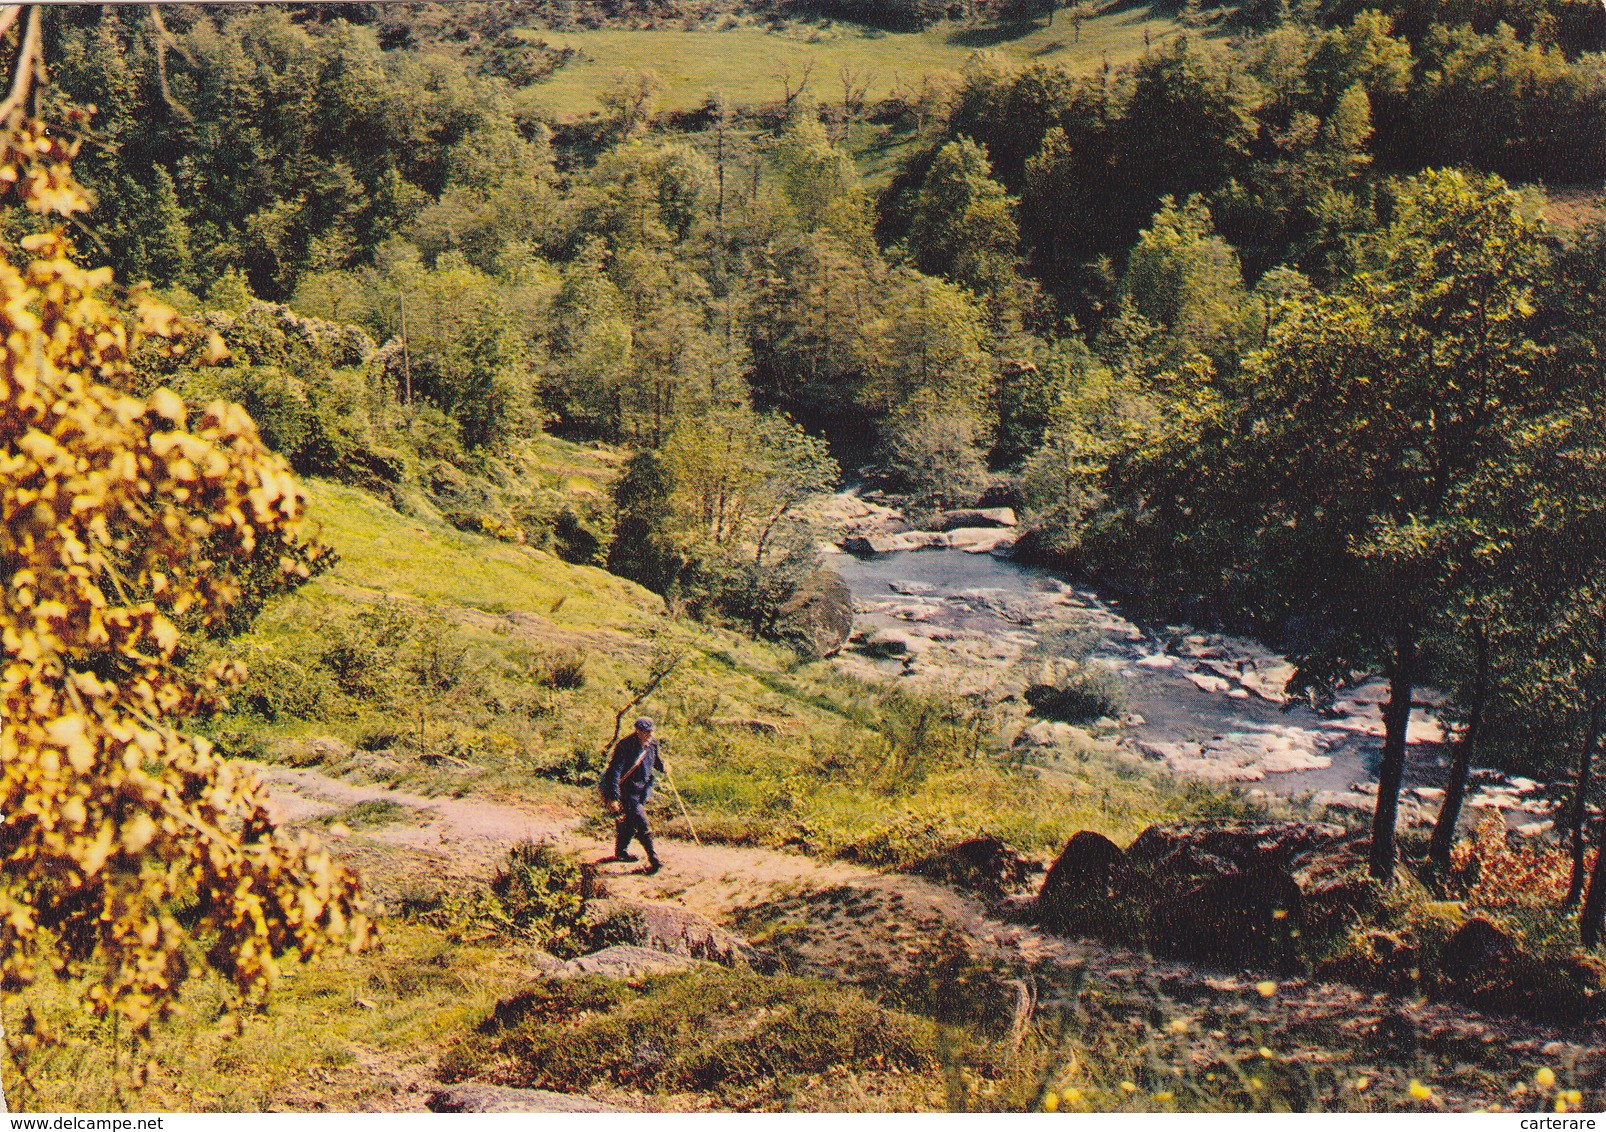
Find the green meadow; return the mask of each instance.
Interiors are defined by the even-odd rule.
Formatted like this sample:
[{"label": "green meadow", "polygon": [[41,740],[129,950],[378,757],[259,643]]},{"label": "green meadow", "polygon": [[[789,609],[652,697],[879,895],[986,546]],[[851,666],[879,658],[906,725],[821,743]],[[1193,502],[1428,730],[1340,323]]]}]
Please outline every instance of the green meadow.
[{"label": "green meadow", "polygon": [[891,32],[829,20],[769,25],[735,17],[692,24],[664,23],[649,27],[564,31],[533,29],[524,33],[556,47],[573,47],[583,54],[532,89],[537,106],[560,119],[584,116],[598,110],[598,97],[612,85],[619,70],[653,69],[666,83],[662,106],[670,110],[693,110],[715,91],[739,107],[779,100],[783,95],[782,76],[790,75],[793,86],[811,65],[810,96],[823,103],[840,102],[843,70],[858,73],[872,103],[902,88],[918,89],[925,78],[936,80],[958,76],[974,52],[993,51],[1010,63],[1051,62],[1075,71],[1125,64],[1143,55],[1146,30],[1152,45],[1180,32],[1177,22],[1147,5],[1121,6],[1084,22],[1078,34],[1067,14],[1059,12],[1051,25],[1042,20],[986,24],[946,22],[918,32]]}]

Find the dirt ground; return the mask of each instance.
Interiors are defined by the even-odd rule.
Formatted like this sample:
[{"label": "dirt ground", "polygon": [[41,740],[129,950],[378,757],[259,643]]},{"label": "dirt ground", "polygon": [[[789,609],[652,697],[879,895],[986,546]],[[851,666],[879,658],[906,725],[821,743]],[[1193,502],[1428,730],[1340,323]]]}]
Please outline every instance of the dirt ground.
[{"label": "dirt ground", "polygon": [[[1288,1060],[1368,1075],[1379,1089],[1398,1088],[1431,1065],[1437,1070],[1440,1104],[1459,1111],[1508,1100],[1504,1090],[1525,1065],[1547,1064],[1594,1077],[1606,1066],[1606,1026],[1564,1030],[1484,1016],[1463,1008],[1306,979],[1278,979],[1268,995],[1265,974],[1205,970],[1087,941],[1059,937],[928,880],[778,851],[662,839],[663,872],[649,876],[639,864],[603,863],[596,865],[611,897],[678,907],[732,928],[795,971],[862,987],[874,996],[936,1016],[1007,1031],[1056,1014],[1076,1014],[1095,1001],[1101,1018],[1163,1019],[1186,1024],[1188,1056],[1202,1063],[1230,1054],[1245,1041],[1258,1042]],[[510,844],[525,839],[547,840],[587,862],[600,862],[612,851],[605,824],[563,808],[541,809],[477,797],[430,797],[334,779],[313,768],[267,767],[262,773],[278,818],[294,823],[325,819],[361,802],[387,802],[404,809],[403,818],[349,832],[332,827],[335,850],[358,866],[381,901],[408,877],[482,877]],[[383,1107],[420,1108],[435,1084],[425,1067],[360,1056],[352,1070],[369,1079],[367,1093]],[[647,1107],[647,1098],[613,1097],[632,1107]]]}]

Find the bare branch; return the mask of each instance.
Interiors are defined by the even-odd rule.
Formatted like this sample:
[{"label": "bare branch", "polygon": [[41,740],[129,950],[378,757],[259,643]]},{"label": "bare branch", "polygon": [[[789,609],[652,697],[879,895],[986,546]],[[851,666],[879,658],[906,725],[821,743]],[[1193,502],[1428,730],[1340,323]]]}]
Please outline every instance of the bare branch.
[{"label": "bare branch", "polygon": [[157,32],[157,57],[160,86],[164,100],[170,108],[178,112],[187,120],[193,122],[194,118],[190,111],[172,95],[169,83],[166,62],[167,51],[170,46],[184,53],[176,38],[168,31],[162,18],[158,5],[153,3],[149,5],[154,27]]},{"label": "bare branch", "polygon": [[793,83],[794,75],[789,65],[776,73],[775,77],[781,82],[783,89],[783,110],[789,115],[797,99],[807,90],[815,65],[814,60],[810,59],[804,65],[794,88]]},{"label": "bare branch", "polygon": [[[39,5],[31,6],[28,25],[14,67],[11,91],[4,102],[0,102],[0,126],[8,130],[12,128],[16,117],[20,112],[34,79],[43,70],[40,58],[41,16]],[[15,22],[17,10],[8,13],[11,23]]]},{"label": "bare branch", "polygon": [[624,717],[650,695],[686,658],[686,653],[682,650],[665,649],[657,651],[651,664],[647,680],[630,700],[616,712],[613,734],[604,751],[605,756],[618,741]]}]

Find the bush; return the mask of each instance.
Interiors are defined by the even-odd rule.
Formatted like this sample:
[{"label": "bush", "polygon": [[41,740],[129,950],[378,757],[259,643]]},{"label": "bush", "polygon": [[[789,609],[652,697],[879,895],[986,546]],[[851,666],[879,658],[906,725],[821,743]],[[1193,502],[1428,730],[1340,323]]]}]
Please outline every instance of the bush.
[{"label": "bush", "polygon": [[[1464,889],[1465,902],[1471,907],[1502,908],[1530,906],[1549,907],[1559,906],[1568,890],[1573,863],[1568,849],[1540,842],[1514,841],[1501,817],[1491,815],[1479,822],[1472,837],[1457,844],[1451,854],[1451,881]],[[1595,849],[1586,853],[1585,876],[1592,870]]]},{"label": "bush", "polygon": [[567,502],[552,516],[551,525],[554,547],[558,556],[566,561],[581,565],[606,566],[612,531],[606,515],[599,510],[582,508]]},{"label": "bush", "polygon": [[914,496],[916,508],[942,509],[973,504],[987,483],[987,472],[974,421],[959,416],[946,415],[911,420],[901,425],[892,437],[887,468],[895,485]]},{"label": "bush", "polygon": [[578,955],[588,950],[589,930],[585,915],[585,877],[578,863],[546,842],[524,841],[512,847],[485,887],[463,895],[448,893],[421,917],[459,937],[474,928],[523,938],[556,955]]},{"label": "bush", "polygon": [[366,698],[378,697],[384,689],[383,678],[393,668],[397,652],[411,634],[412,615],[397,603],[384,601],[359,611],[355,616],[334,621],[322,627],[319,633],[324,643],[319,655],[320,664],[330,671],[340,689],[350,695]]},{"label": "bush", "polygon": [[951,838],[951,832],[933,819],[907,814],[838,850],[840,858],[876,868],[891,869],[906,867],[936,854]]},{"label": "bush", "polygon": [[405,737],[401,730],[389,723],[381,723],[364,729],[357,738],[355,745],[357,749],[369,752],[386,751],[393,749],[402,742]]},{"label": "bush", "polygon": [[896,686],[877,699],[873,728],[877,734],[871,758],[879,757],[882,788],[892,793],[903,793],[918,787],[930,774],[978,757],[984,749],[993,724],[993,705],[983,697],[912,692]]},{"label": "bush", "polygon": [[1041,716],[1066,722],[1079,723],[1119,714],[1123,710],[1124,696],[1118,678],[1102,667],[1088,666],[1075,671],[1061,685],[1039,684],[1030,686],[1024,695],[1034,712]]},{"label": "bush", "polygon": [[291,719],[316,719],[323,713],[323,704],[335,690],[324,674],[290,659],[271,655],[248,662],[249,676],[239,696],[246,710],[270,723]]},{"label": "bush", "polygon": [[584,905],[582,872],[577,862],[545,842],[526,841],[511,847],[503,863],[487,884],[500,906],[498,913],[512,931],[529,937],[552,951],[579,950],[583,943],[582,924]]},{"label": "bush", "polygon": [[577,649],[571,649],[558,653],[547,659],[538,677],[539,684],[557,690],[571,690],[581,688],[585,683],[585,673],[586,653]]},{"label": "bush", "polygon": [[432,614],[419,627],[414,638],[414,647],[408,661],[408,667],[419,684],[425,687],[445,691],[457,687],[469,676],[468,647],[454,626],[439,614]]}]

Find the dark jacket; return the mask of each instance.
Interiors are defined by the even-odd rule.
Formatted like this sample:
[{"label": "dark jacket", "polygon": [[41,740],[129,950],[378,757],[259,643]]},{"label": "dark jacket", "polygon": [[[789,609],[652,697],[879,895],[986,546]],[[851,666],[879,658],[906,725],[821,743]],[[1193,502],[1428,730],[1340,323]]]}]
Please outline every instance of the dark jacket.
[{"label": "dark jacket", "polygon": [[649,751],[643,759],[642,744],[633,730],[615,745],[606,772],[599,783],[603,798],[608,801],[644,802],[650,798],[656,771],[663,767],[656,738],[648,740]]}]

